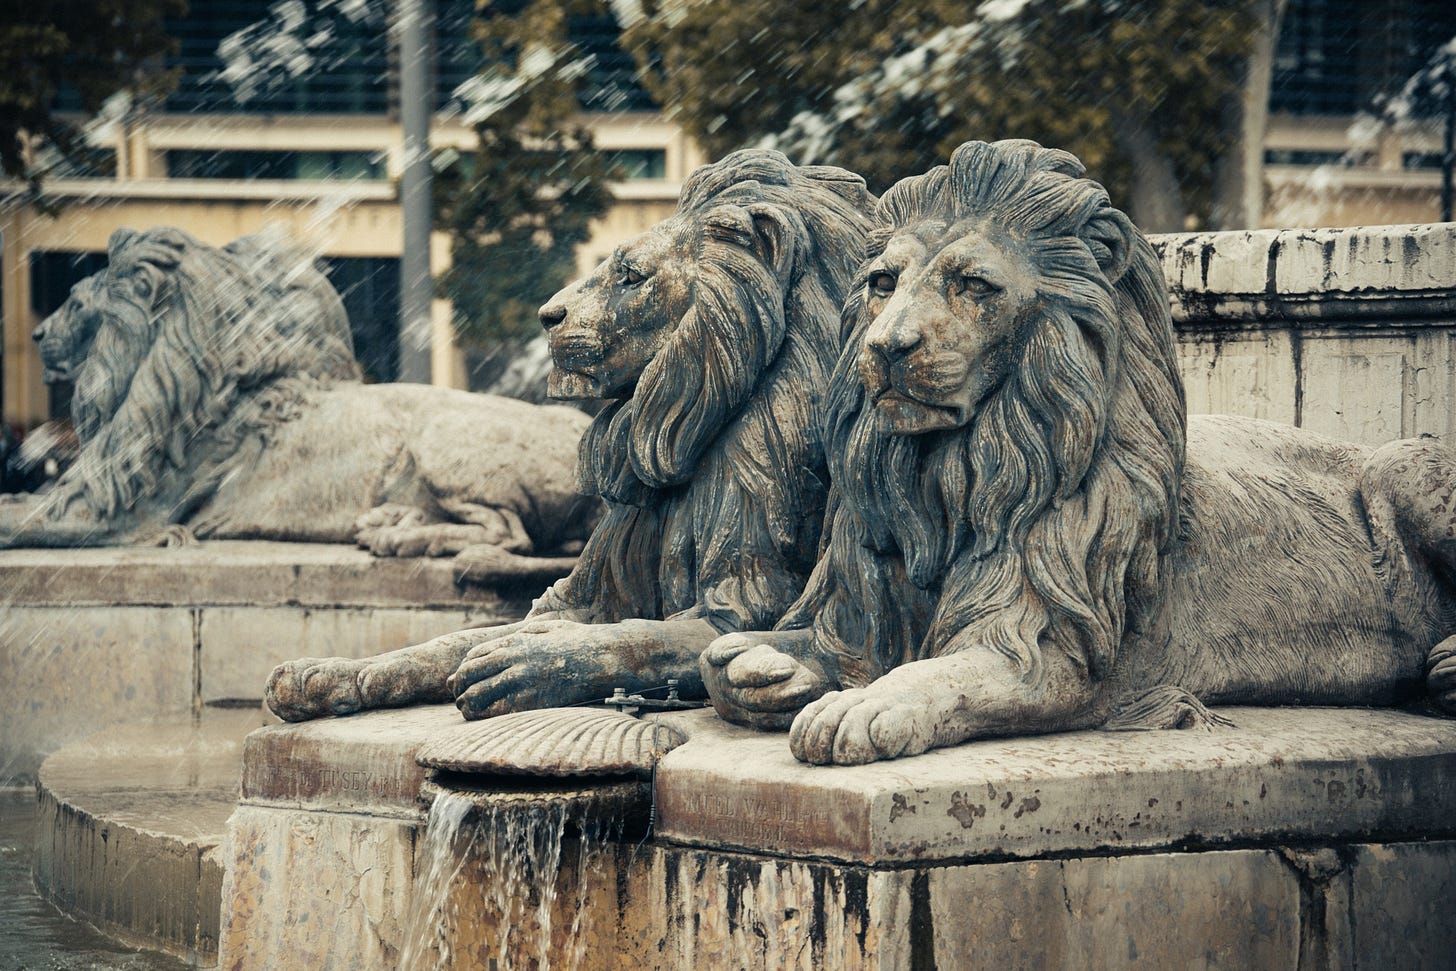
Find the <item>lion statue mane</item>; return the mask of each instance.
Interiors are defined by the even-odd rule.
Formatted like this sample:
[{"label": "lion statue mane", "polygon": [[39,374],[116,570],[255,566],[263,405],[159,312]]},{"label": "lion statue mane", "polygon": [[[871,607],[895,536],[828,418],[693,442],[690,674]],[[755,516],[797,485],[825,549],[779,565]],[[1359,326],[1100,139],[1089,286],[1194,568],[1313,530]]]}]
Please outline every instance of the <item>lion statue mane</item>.
[{"label": "lion statue mane", "polygon": [[[581,544],[600,511],[597,502],[580,498],[574,487],[574,453],[588,419],[576,411],[417,385],[364,385],[353,352],[349,324],[338,295],[308,257],[275,237],[245,237],[219,250],[176,229],[118,230],[110,240],[108,268],[76,285],[64,306],[36,329],[47,379],[74,381],[72,416],[81,446],[78,460],[47,495],[0,506],[0,538],[7,546],[117,545],[160,537],[243,538],[365,543],[380,554],[450,554],[479,545],[518,557]],[[554,558],[552,571],[569,567],[569,561]]]},{"label": "lion statue mane", "polygon": [[1423,683],[1446,708],[1456,703],[1456,608],[1450,586],[1456,513],[1441,500],[1456,482],[1456,456],[1429,440],[1394,442],[1373,450],[1268,422],[1223,416],[1186,418],[1165,280],[1150,246],[1072,155],[1025,141],[963,144],[943,167],[896,184],[883,198],[860,284],[845,304],[845,326],[853,332],[831,382],[826,438],[833,484],[824,554],[805,593],[774,632],[723,637],[703,655],[703,673],[720,714],[758,727],[788,726],[795,756],[816,763],[859,763],[911,754],[977,737],[1100,727],[1127,729],[1220,722],[1203,704],[1373,704],[1411,697]]},{"label": "lion statue mane", "polygon": [[592,273],[554,296],[540,311],[555,364],[548,385],[553,397],[608,400],[580,443],[580,488],[605,500],[607,511],[571,573],[548,590],[522,625],[469,631],[366,661],[304,658],[275,670],[268,694],[274,710],[289,719],[454,697],[467,718],[579,701],[622,687],[637,691],[679,679],[684,695],[702,694],[696,658],[719,633],[772,625],[799,594],[815,562],[827,488],[824,449],[818,426],[825,388],[842,344],[839,310],[860,256],[874,201],[860,176],[833,167],[797,167],[777,152],[748,149],[697,170],[684,185],[674,216],[624,244]]}]

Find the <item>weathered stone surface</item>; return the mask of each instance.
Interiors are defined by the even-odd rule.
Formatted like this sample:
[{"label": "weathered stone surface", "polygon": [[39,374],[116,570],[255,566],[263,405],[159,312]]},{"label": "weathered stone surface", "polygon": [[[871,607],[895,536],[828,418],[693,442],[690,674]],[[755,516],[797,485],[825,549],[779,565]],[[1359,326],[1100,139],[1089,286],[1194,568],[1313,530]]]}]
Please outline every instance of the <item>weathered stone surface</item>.
[{"label": "weathered stone surface", "polygon": [[[550,902],[552,964],[587,968],[774,967],[1087,967],[1441,967],[1450,945],[1447,923],[1437,918],[1456,847],[1446,805],[1456,747],[1456,723],[1390,711],[1231,709],[1237,728],[1131,734],[1084,733],[973,743],[878,767],[814,767],[792,760],[783,738],[725,725],[706,712],[658,716],[690,736],[657,767],[657,838],[619,842],[580,887],[569,834]],[[272,968],[301,953],[347,968],[387,959],[407,938],[406,846],[419,847],[423,818],[404,783],[372,788],[318,774],[330,751],[368,753],[359,764],[411,763],[421,739],[458,720],[452,708],[441,706],[271,727],[251,735],[247,752],[252,797],[231,821],[236,877],[224,906],[224,953],[228,968]],[[449,968],[479,968],[498,955],[499,876],[477,845],[451,891],[437,939],[450,949]],[[542,886],[526,886],[515,960],[535,960]],[[351,868],[368,876],[358,892],[328,882],[310,894],[313,867]],[[874,856],[845,854],[850,845],[878,848]],[[424,871],[416,848],[412,873]]]},{"label": "weathered stone surface", "polygon": [[[1351,893],[1356,904],[1351,916],[1352,949],[1362,968],[1447,969],[1456,953],[1456,925],[1449,917],[1449,902],[1456,897],[1456,841],[1356,845],[1351,856]],[[1450,807],[1449,789],[1438,797]]]},{"label": "weathered stone surface", "polygon": [[450,705],[437,705],[390,711],[367,712],[345,718],[317,720],[296,725],[276,725],[256,731],[244,741],[241,798],[245,803],[326,811],[361,812],[417,818],[421,812],[417,796],[428,771],[415,762],[415,752],[431,738],[460,724],[460,714]]},{"label": "weathered stone surface", "polygon": [[1086,732],[974,742],[896,763],[893,771],[867,767],[812,768],[794,760],[784,735],[762,735],[723,724],[705,713],[677,723],[690,731],[689,741],[663,758],[656,773],[658,834],[676,842],[795,856],[819,856],[879,865],[1218,843],[1284,838],[1333,839],[1456,831],[1443,795],[1456,783],[1456,721],[1376,709],[1221,709],[1237,727],[1140,733]]},{"label": "weathered stone surface", "polygon": [[242,737],[249,729],[269,721],[266,713],[257,707],[250,711],[207,709],[195,724],[187,720],[132,725],[108,730],[53,753],[40,771],[40,830],[33,871],[39,891],[65,912],[134,945],[164,950],[200,964],[211,964],[216,955],[223,866],[218,850],[237,795]]},{"label": "weathered stone surface", "polygon": [[498,610],[503,613],[523,613],[540,584],[494,587],[458,584],[450,560],[435,558],[407,559],[377,558],[351,545],[237,540],[204,542],[178,548],[126,547],[103,549],[0,549],[0,600],[12,605],[102,605],[188,606],[199,605],[338,607],[423,607]]},{"label": "weathered stone surface", "polygon": [[0,778],[32,777],[45,753],[94,733],[99,727],[190,711],[195,697],[194,613],[185,609],[159,611],[141,607],[94,608],[10,606],[0,613]]},{"label": "weathered stone surface", "polygon": [[1337,229],[1240,231],[1203,234],[1177,234],[1149,237],[1159,251],[1173,301],[1173,312],[1176,323],[1227,324],[1264,320],[1325,320],[1357,317],[1399,319],[1456,316],[1456,229],[1449,224],[1359,227]]},{"label": "weathered stone surface", "polygon": [[1189,413],[1233,414],[1284,422],[1338,438],[1375,446],[1394,438],[1433,434],[1450,440],[1456,432],[1456,311],[1452,266],[1456,264],[1456,232],[1449,224],[1152,236],[1169,283]]},{"label": "weathered stone surface", "polygon": [[1297,882],[1278,854],[1267,850],[1070,859],[930,869],[927,888],[937,967],[1017,969],[1066,968],[1294,968],[1298,965],[1301,915]]},{"label": "weathered stone surface", "polygon": [[523,615],[538,586],[459,586],[445,560],[374,558],[364,551],[341,545],[252,542],[211,542],[177,549],[0,550],[0,778],[32,778],[43,755],[108,725],[191,712],[195,706],[223,699],[261,699],[267,673],[281,661],[323,644],[340,653],[363,657],[466,627],[506,621]]},{"label": "weathered stone surface", "polygon": [[292,811],[240,804],[229,821],[223,898],[226,902],[221,925],[218,967],[230,971],[295,967],[331,971],[396,968],[409,909],[418,823],[390,817]]}]

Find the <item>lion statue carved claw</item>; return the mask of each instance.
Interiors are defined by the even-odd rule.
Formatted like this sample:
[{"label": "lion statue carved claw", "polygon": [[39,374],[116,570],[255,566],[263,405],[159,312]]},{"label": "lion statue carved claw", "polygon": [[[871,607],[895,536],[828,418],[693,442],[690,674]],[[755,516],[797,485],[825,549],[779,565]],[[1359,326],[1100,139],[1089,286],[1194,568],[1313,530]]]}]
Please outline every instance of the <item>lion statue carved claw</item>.
[{"label": "lion statue carved claw", "polygon": [[61,309],[41,323],[34,334],[48,381],[74,381],[72,416],[81,445],[78,459],[47,494],[0,505],[0,543],[6,546],[97,546],[195,537],[362,543],[381,555],[462,555],[462,570],[484,561],[504,575],[561,576],[574,561],[551,553],[579,548],[599,515],[599,502],[579,497],[574,476],[575,453],[589,419],[578,411],[419,385],[364,385],[354,356],[347,317],[337,294],[308,257],[275,240],[249,236],[217,250],[172,227],[143,232],[118,230],[110,240],[108,268],[78,283]]},{"label": "lion statue carved claw", "polygon": [[824,554],[805,593],[773,632],[726,635],[704,652],[701,672],[718,711],[729,720],[764,728],[788,728],[791,751],[806,762],[852,764],[905,756],[979,737],[1100,727],[1128,729],[1182,726],[1219,720],[1203,704],[1391,704],[1427,691],[1440,708],[1456,706],[1456,606],[1450,581],[1456,574],[1456,456],[1431,440],[1398,441],[1371,449],[1269,422],[1222,416],[1186,418],[1165,282],[1150,246],[1071,155],[1025,141],[963,144],[945,166],[895,185],[880,202],[881,223],[844,315],[852,336],[831,382],[826,435],[832,482]]},{"label": "lion statue carved claw", "polygon": [[608,509],[571,574],[546,592],[523,623],[464,632],[371,659],[305,658],[276,668],[266,689],[269,705],[291,721],[373,707],[454,699],[468,719],[610,695],[614,687],[645,691],[677,678],[684,697],[704,696],[696,659],[720,633],[770,626],[799,595],[816,559],[828,480],[818,426],[825,386],[842,344],[839,310],[860,257],[874,199],[859,176],[832,167],[796,167],[776,152],[750,150],[701,168],[686,181],[674,216],[621,246],[590,275],[556,294],[540,310],[554,365],[548,388],[554,397],[607,400],[582,440],[579,473],[583,492],[604,498]]}]

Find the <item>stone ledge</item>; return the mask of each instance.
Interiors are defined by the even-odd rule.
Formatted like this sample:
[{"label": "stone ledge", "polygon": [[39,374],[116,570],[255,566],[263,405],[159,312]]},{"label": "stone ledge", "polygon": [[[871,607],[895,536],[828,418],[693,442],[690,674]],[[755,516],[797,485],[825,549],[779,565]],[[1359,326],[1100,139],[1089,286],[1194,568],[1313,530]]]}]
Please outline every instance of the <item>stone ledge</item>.
[{"label": "stone ledge", "polygon": [[131,725],[109,730],[53,753],[40,768],[39,834],[33,873],[38,890],[62,911],[91,923],[131,945],[163,950],[195,963],[210,964],[217,953],[219,905],[223,872],[220,846],[236,800],[242,739],[247,730],[269,720],[264,712],[208,709],[196,723],[186,720]]},{"label": "stone ledge", "polygon": [[1290,326],[1377,326],[1390,323],[1413,324],[1439,317],[1449,323],[1456,314],[1456,225],[1436,224],[1307,230],[1270,230],[1152,236],[1171,291],[1173,319],[1181,327],[1244,327],[1275,322]]},{"label": "stone ledge", "polygon": [[255,541],[214,541],[181,548],[121,547],[93,549],[17,549],[0,551],[0,596],[11,603],[31,605],[143,605],[147,606],[212,605],[339,607],[491,607],[513,615],[522,614],[550,581],[537,578],[498,587],[457,584],[450,558],[385,558],[346,545]]},{"label": "stone ledge", "polygon": [[880,866],[963,860],[1029,858],[1206,845],[1265,845],[1293,840],[1424,837],[1456,833],[1448,801],[1456,781],[1456,721],[1387,710],[1233,708],[1224,711],[1238,727],[1213,730],[1130,733],[1085,732],[977,742],[871,767],[814,767],[793,760],[784,735],[763,735],[725,725],[706,713],[692,716],[689,742],[664,757],[656,772],[656,833],[663,839],[695,846],[727,847],[773,855],[821,857]]},{"label": "stone ledge", "polygon": [[271,807],[423,818],[418,796],[428,771],[416,764],[413,753],[431,737],[462,722],[459,712],[450,704],[361,713],[352,716],[270,726],[254,732],[244,741],[240,792],[243,803]]}]

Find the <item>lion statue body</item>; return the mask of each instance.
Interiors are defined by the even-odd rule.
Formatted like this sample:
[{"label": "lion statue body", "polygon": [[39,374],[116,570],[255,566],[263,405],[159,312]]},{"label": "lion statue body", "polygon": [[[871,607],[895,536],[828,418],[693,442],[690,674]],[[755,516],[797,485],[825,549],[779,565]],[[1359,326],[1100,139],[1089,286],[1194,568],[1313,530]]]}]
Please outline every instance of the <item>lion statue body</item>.
[{"label": "lion statue body", "polygon": [[674,216],[625,244],[591,274],[557,294],[540,310],[555,365],[548,383],[552,397],[608,400],[581,441],[579,472],[583,492],[603,497],[608,509],[571,574],[549,589],[522,624],[463,632],[368,660],[302,658],[275,669],[266,693],[272,710],[289,719],[454,698],[467,718],[574,702],[610,694],[615,687],[646,691],[677,678],[684,697],[703,696],[696,658],[718,634],[771,625],[798,596],[816,559],[828,480],[817,422],[825,387],[842,343],[839,310],[859,258],[874,201],[861,178],[838,168],[794,166],[779,153],[745,150],[699,170],[686,182]]},{"label": "lion statue body", "polygon": [[362,385],[345,313],[336,292],[306,256],[253,236],[216,250],[175,229],[160,228],[143,233],[120,230],[111,239],[108,269],[77,284],[66,304],[35,331],[48,380],[74,380],[73,420],[81,442],[80,457],[50,492],[34,501],[0,504],[0,539],[8,546],[116,545],[180,533],[201,537],[364,543],[380,554],[450,554],[487,549],[486,562],[559,575],[572,561],[544,556],[523,566],[527,554],[579,549],[599,514],[599,503],[579,497],[574,476],[575,451],[588,419],[577,411],[418,385]]},{"label": "lion statue body", "polygon": [[705,651],[701,668],[716,707],[728,719],[764,728],[789,727],[792,752],[806,762],[851,764],[908,755],[978,737],[1078,729],[1171,727],[1219,720],[1204,704],[1391,704],[1427,689],[1441,707],[1456,707],[1456,609],[1451,582],[1456,561],[1456,455],[1427,439],[1363,448],[1273,423],[1223,416],[1186,419],[1164,276],[1149,245],[1072,156],[1027,142],[962,145],[946,167],[900,182],[885,195],[861,282],[844,307],[851,337],[831,384],[827,438],[833,484],[824,553],[809,586],[775,631],[725,636]]}]

